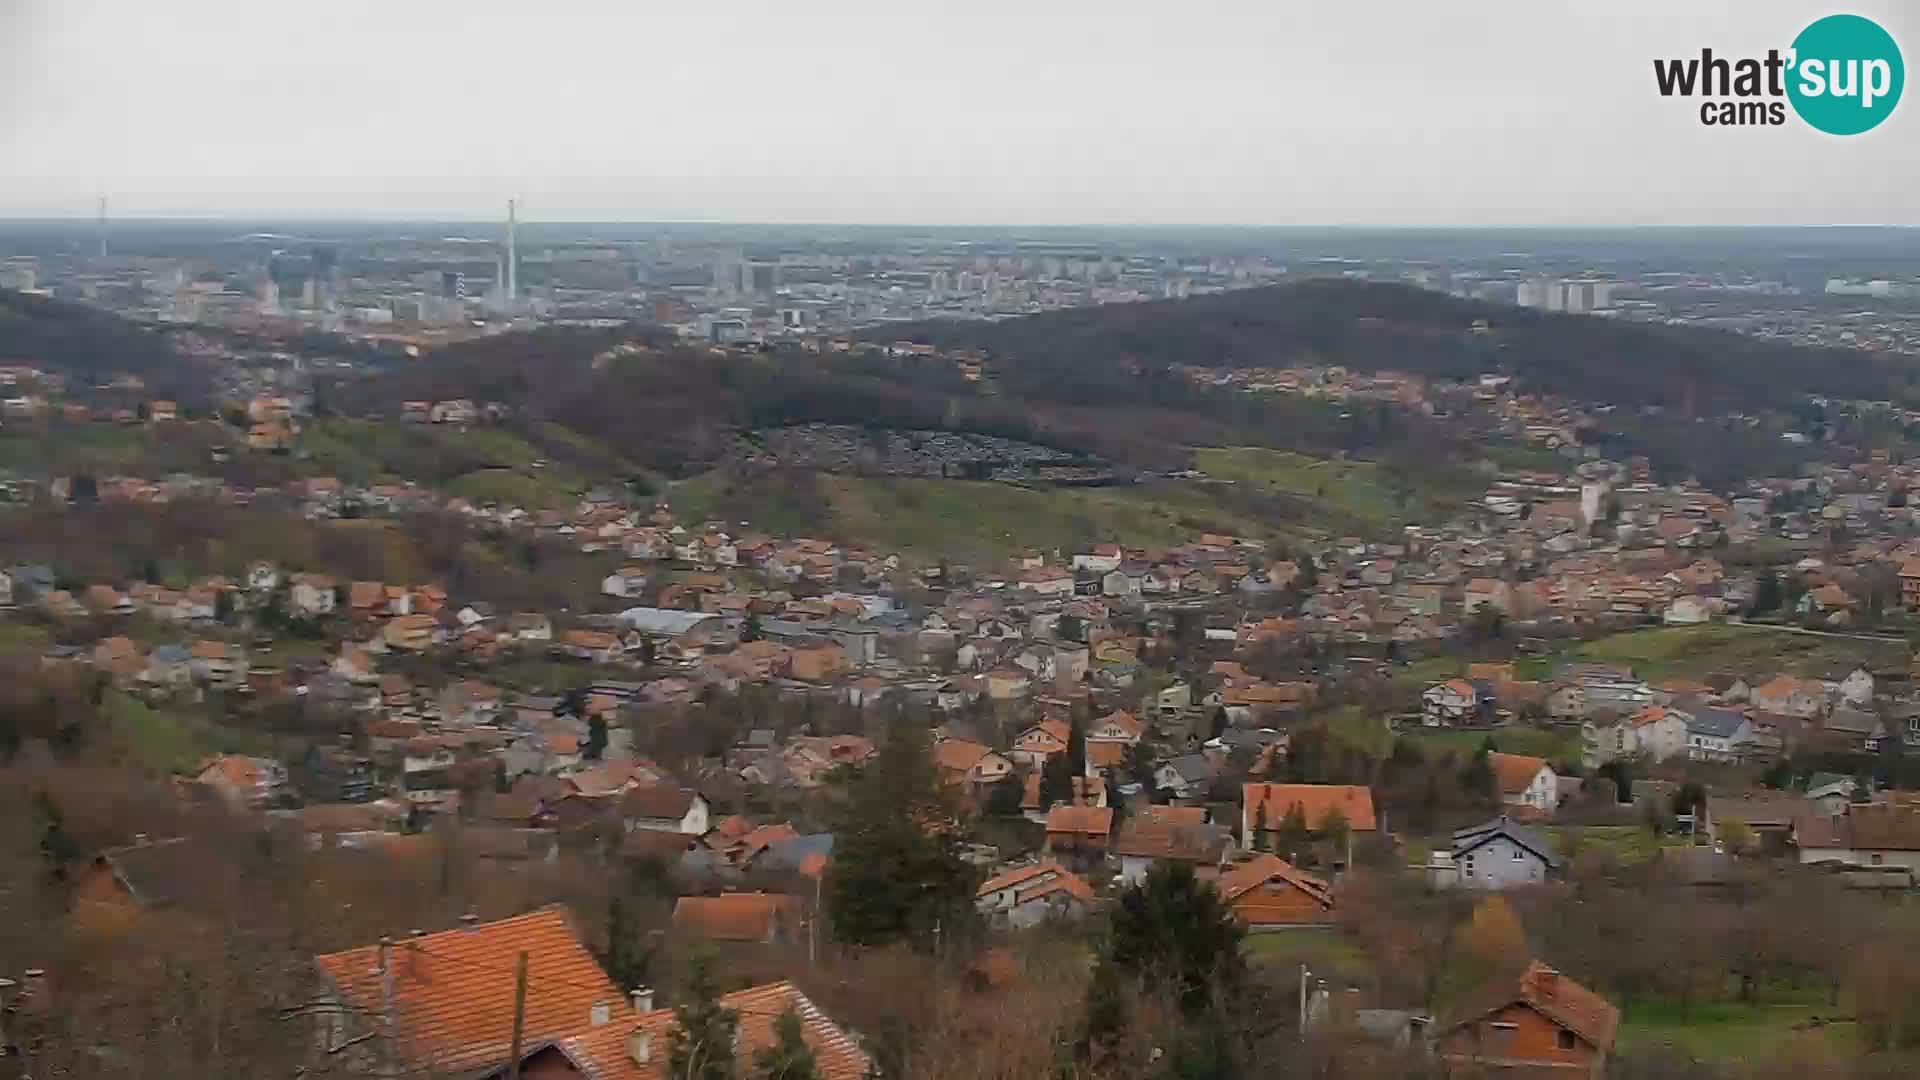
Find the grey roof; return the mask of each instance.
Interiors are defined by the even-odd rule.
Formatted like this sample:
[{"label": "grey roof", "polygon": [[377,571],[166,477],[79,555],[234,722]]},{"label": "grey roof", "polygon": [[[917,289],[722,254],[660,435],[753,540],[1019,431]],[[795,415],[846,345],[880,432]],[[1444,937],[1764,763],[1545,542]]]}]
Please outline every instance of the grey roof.
[{"label": "grey roof", "polygon": [[621,623],[643,633],[666,636],[677,636],[710,620],[722,620],[721,616],[711,613],[647,607],[634,607],[621,612],[618,617]]},{"label": "grey roof", "polygon": [[1452,835],[1452,853],[1457,857],[1497,837],[1503,836],[1516,844],[1540,857],[1549,867],[1558,867],[1559,860],[1552,845],[1536,832],[1503,815],[1480,825],[1457,830]]},{"label": "grey roof", "polygon": [[1875,714],[1846,705],[1835,709],[1826,721],[1825,726],[1828,730],[1863,735],[1871,735],[1881,730],[1881,719]]},{"label": "grey roof", "polygon": [[1189,754],[1174,758],[1164,764],[1173,769],[1184,781],[1191,783],[1205,780],[1211,777],[1214,771],[1212,765],[1202,754]]},{"label": "grey roof", "polygon": [[797,870],[808,856],[816,854],[830,858],[834,845],[834,836],[830,833],[817,833],[777,841],[770,845],[752,861],[755,869],[774,870]]},{"label": "grey roof", "polygon": [[1744,714],[1725,709],[1703,708],[1695,711],[1688,725],[1689,733],[1723,739],[1732,737],[1748,719]]}]

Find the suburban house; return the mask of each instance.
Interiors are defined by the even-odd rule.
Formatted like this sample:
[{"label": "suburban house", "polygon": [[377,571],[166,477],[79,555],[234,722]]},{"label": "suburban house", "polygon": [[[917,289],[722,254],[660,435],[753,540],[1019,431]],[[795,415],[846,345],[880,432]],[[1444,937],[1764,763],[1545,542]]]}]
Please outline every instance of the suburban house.
[{"label": "suburban house", "polygon": [[1544,814],[1551,813],[1558,805],[1558,778],[1546,760],[1536,757],[1490,752],[1488,758],[1501,802],[1507,806]]},{"label": "suburban house", "polygon": [[1920,808],[1896,803],[1851,804],[1845,814],[1811,814],[1794,828],[1794,838],[1801,864],[1836,863],[1851,867],[1899,867],[1911,872],[1920,871]]},{"label": "suburban house", "polygon": [[663,785],[641,785],[627,789],[620,799],[625,831],[630,832],[642,829],[672,831],[695,836],[703,835],[709,830],[709,805],[697,791]]},{"label": "suburban house", "polygon": [[238,755],[223,755],[210,760],[194,778],[194,782],[215,792],[224,803],[237,808],[261,808],[276,800],[289,788],[286,768],[276,760]]},{"label": "suburban house", "polygon": [[1707,708],[1694,711],[1688,726],[1688,756],[1691,760],[1715,762],[1736,762],[1742,759],[1752,738],[1752,725],[1750,719],[1743,713],[1721,708]]},{"label": "suburban house", "polygon": [[1007,870],[983,882],[976,890],[976,907],[996,927],[1026,928],[1049,920],[1078,917],[1088,911],[1094,900],[1093,890],[1086,882],[1056,862],[1044,861]]},{"label": "suburban house", "polygon": [[194,868],[185,836],[155,842],[141,836],[134,844],[101,852],[75,875],[70,900],[72,917],[80,924],[103,929],[122,927],[142,912],[167,907],[204,882]]},{"label": "suburban house", "polygon": [[1500,790],[1500,803],[1535,813],[1552,813],[1559,803],[1559,779],[1544,757],[1529,757],[1523,753],[1499,753],[1495,751],[1486,755],[1486,762],[1494,773],[1494,786]]},{"label": "suburban house", "polygon": [[1215,771],[1214,763],[1204,754],[1188,754],[1162,761],[1155,769],[1154,777],[1157,788],[1175,799],[1184,800],[1200,798],[1206,794]]},{"label": "suburban house", "polygon": [[1782,674],[1752,689],[1749,699],[1750,704],[1758,710],[1802,718],[1811,718],[1819,714],[1826,705],[1826,688],[1821,682]]},{"label": "suburban house", "polygon": [[[584,1033],[548,1042],[527,1041],[517,1075],[533,1080],[671,1080],[668,1057],[676,1024],[674,1009],[654,1009],[651,990],[633,991],[630,1004],[607,1010],[608,1022],[589,1027]],[[779,981],[720,996],[719,1005],[737,1017],[734,1059],[746,1064],[778,1043],[775,1026],[778,1018],[790,1010],[801,1019],[801,1039],[812,1053],[819,1080],[859,1080],[872,1074],[873,1064],[858,1040],[841,1028],[791,983]],[[472,1080],[501,1080],[509,1071],[504,1064],[475,1076]]]},{"label": "suburban house", "polygon": [[1111,853],[1119,858],[1119,881],[1129,885],[1140,883],[1154,864],[1164,862],[1182,862],[1196,867],[1219,864],[1231,844],[1232,836],[1227,827],[1207,823],[1205,808],[1153,806],[1124,821],[1111,843]]},{"label": "suburban house", "polygon": [[777,944],[794,940],[798,927],[799,900],[794,896],[755,892],[725,894],[718,896],[682,896],[677,900],[672,917],[673,931],[682,938],[708,941]]},{"label": "suburban house", "polygon": [[339,1007],[315,1011],[318,1046],[330,1055],[350,1053],[352,1071],[377,1072],[383,1060],[410,1071],[473,1074],[507,1065],[510,1044],[501,1034],[514,1026],[516,996],[511,972],[524,955],[528,982],[542,991],[525,995],[520,1021],[524,1047],[539,1047],[590,1034],[618,1023],[631,1027],[635,1021],[626,995],[607,978],[561,908],[550,907],[509,919],[371,945],[316,957],[325,999]]},{"label": "suburban house", "polygon": [[1484,722],[1490,718],[1494,704],[1492,685],[1482,680],[1449,679],[1429,687],[1422,695],[1422,722],[1424,726],[1441,727],[1461,726]]},{"label": "suburban house", "polygon": [[1538,834],[1503,815],[1488,822],[1454,832],[1446,865],[1450,866],[1454,883],[1471,888],[1498,889],[1545,882],[1559,863],[1551,844]]},{"label": "suburban house", "polygon": [[1253,932],[1328,926],[1332,923],[1334,902],[1331,888],[1325,881],[1299,870],[1278,856],[1264,853],[1223,873],[1216,884],[1222,898],[1230,905],[1237,920]]},{"label": "suburban house", "polygon": [[1045,850],[1050,854],[1071,854],[1087,857],[1103,856],[1109,848],[1114,812],[1112,808],[1076,805],[1057,805],[1048,810],[1045,822]]},{"label": "suburban house", "polygon": [[1012,774],[1013,764],[1009,759],[984,744],[962,739],[944,739],[935,745],[933,753],[935,763],[943,780],[950,784],[963,784],[973,788],[994,784],[1006,779]]},{"label": "suburban house", "polygon": [[1349,833],[1371,833],[1379,829],[1370,787],[1355,785],[1248,783],[1243,786],[1242,817],[1240,828],[1241,846],[1250,850],[1257,849],[1256,824],[1268,832],[1278,829],[1291,810],[1298,806],[1310,830],[1319,831],[1325,829],[1330,819],[1344,818]]},{"label": "suburban house", "polygon": [[1505,975],[1466,995],[1437,1026],[1435,1041],[1437,1055],[1450,1066],[1477,1075],[1482,1071],[1524,1075],[1602,1077],[1620,1022],[1620,1011],[1605,999],[1535,960],[1516,976]]},{"label": "suburban house", "polygon": [[1041,768],[1050,755],[1067,751],[1070,730],[1066,721],[1051,719],[1042,721],[1024,731],[1015,738],[1007,756],[1015,761],[1032,768]]}]

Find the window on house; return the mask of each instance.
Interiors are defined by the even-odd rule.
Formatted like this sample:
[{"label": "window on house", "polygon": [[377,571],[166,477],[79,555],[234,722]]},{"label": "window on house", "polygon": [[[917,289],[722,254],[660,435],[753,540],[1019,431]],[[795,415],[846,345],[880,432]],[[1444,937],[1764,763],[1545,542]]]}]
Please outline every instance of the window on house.
[{"label": "window on house", "polygon": [[1515,848],[1511,854],[1511,859],[1514,861],[1522,861],[1524,858],[1524,854],[1521,849]]},{"label": "window on house", "polygon": [[1870,855],[1870,860],[1873,865],[1882,865],[1884,856],[1880,853],[1874,853]]},{"label": "window on house", "polygon": [[1560,1028],[1557,1032],[1557,1045],[1560,1050],[1567,1051],[1574,1049],[1576,1042],[1573,1032]]}]

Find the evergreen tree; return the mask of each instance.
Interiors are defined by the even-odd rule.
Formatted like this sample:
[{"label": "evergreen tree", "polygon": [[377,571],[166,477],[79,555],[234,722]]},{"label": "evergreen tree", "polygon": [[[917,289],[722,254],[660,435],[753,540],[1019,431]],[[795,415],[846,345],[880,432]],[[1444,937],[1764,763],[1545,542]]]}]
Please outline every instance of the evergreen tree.
[{"label": "evergreen tree", "polygon": [[1497,781],[1490,762],[1490,754],[1493,749],[1492,739],[1487,739],[1474,754],[1463,772],[1462,785],[1467,792],[1487,802],[1497,799]]},{"label": "evergreen tree", "polygon": [[1248,839],[1253,850],[1262,852],[1271,851],[1271,838],[1266,804],[1263,800],[1256,805],[1252,825],[1253,835]]},{"label": "evergreen tree", "polygon": [[1070,719],[1069,735],[1066,756],[1071,776],[1077,779],[1086,776],[1087,751],[1086,746],[1086,735],[1087,721],[1082,711],[1076,707]]},{"label": "evergreen tree", "polygon": [[674,1009],[675,1024],[669,1037],[668,1074],[677,1080],[734,1080],[736,1070],[733,1049],[738,1022],[737,1013],[719,1004],[719,991],[711,969],[711,957],[696,953],[691,962],[685,1001]]},{"label": "evergreen tree", "polygon": [[1191,866],[1182,862],[1155,865],[1139,884],[1122,891],[1112,915],[1109,959],[1119,971],[1173,992],[1189,1019],[1205,1015],[1216,999],[1231,1000],[1241,988],[1245,974],[1240,950],[1244,934],[1232,911],[1212,885],[1198,880]]},{"label": "evergreen tree", "polygon": [[1066,753],[1056,753],[1047,756],[1042,765],[1039,793],[1042,811],[1056,804],[1071,804],[1073,796],[1073,775]]},{"label": "evergreen tree", "polygon": [[759,1052],[755,1057],[755,1080],[818,1080],[819,1074],[815,1056],[804,1040],[804,1031],[800,1015],[790,1006],[777,1017],[773,1026],[775,1044]]},{"label": "evergreen tree", "polygon": [[57,883],[66,881],[68,866],[81,855],[78,846],[65,831],[63,816],[57,805],[43,792],[35,796],[34,805],[40,824],[39,851],[49,878]]},{"label": "evergreen tree", "polygon": [[1343,861],[1351,831],[1350,821],[1339,807],[1335,806],[1324,815],[1316,834],[1318,839],[1330,848],[1336,861]]},{"label": "evergreen tree", "polygon": [[835,836],[835,856],[828,867],[824,893],[835,936],[844,943],[875,946],[905,939],[923,946],[969,934],[974,920],[974,873],[958,856],[959,821],[949,793],[940,783],[932,761],[927,732],[902,714],[896,714],[875,757],[862,770],[850,770],[841,778],[844,788],[830,818]]},{"label": "evergreen tree", "polygon": [[1309,850],[1313,837],[1301,803],[1295,802],[1287,809],[1274,835],[1272,850],[1290,862],[1299,862],[1302,852]]},{"label": "evergreen tree", "polygon": [[740,639],[743,643],[758,642],[764,638],[764,632],[760,616],[756,613],[750,613],[743,624]]},{"label": "evergreen tree", "polygon": [[1757,585],[1754,597],[1748,608],[1748,614],[1752,615],[1776,611],[1782,606],[1783,594],[1780,579],[1776,572],[1770,569],[1762,575]]},{"label": "evergreen tree", "polygon": [[497,794],[506,794],[511,792],[511,784],[507,771],[504,759],[496,757],[494,761],[494,789]]},{"label": "evergreen tree", "polygon": [[1076,1045],[1076,1053],[1082,1060],[1103,1058],[1125,1030],[1130,1021],[1129,1001],[1123,991],[1121,974],[1110,954],[1103,954],[1096,965],[1088,985],[1081,1035]]},{"label": "evergreen tree", "polygon": [[630,909],[631,902],[626,889],[616,888],[609,901],[606,950],[602,958],[602,965],[608,977],[616,986],[626,990],[645,985],[647,978],[648,956],[638,946],[634,938]]},{"label": "evergreen tree", "polygon": [[597,761],[602,758],[608,742],[608,728],[604,715],[596,714],[588,719],[588,735],[583,751],[584,760]]}]

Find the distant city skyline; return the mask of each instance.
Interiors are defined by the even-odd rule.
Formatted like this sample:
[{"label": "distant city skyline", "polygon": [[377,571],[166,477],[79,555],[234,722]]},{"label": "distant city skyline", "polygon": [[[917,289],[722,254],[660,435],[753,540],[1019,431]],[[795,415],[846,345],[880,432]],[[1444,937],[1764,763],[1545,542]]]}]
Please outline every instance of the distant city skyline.
[{"label": "distant city skyline", "polygon": [[[102,195],[116,218],[497,221],[517,197],[522,220],[999,226],[1100,225],[1606,226],[1610,225],[1920,224],[1920,103],[1907,102],[1874,133],[1835,139],[1800,126],[1704,128],[1690,103],[1659,97],[1651,73],[1656,56],[1765,53],[1832,7],[1789,0],[1662,5],[1643,0],[1585,9],[1502,0],[1469,6],[1206,4],[1168,14],[1129,4],[979,2],[919,16],[866,0],[809,8],[749,1],[718,9],[555,0],[542,6],[340,3],[292,10],[223,0],[154,9],[98,0],[15,0],[0,11],[0,217],[91,218]],[[1920,13],[1890,0],[1847,6],[1880,22],[1914,54]]]}]

